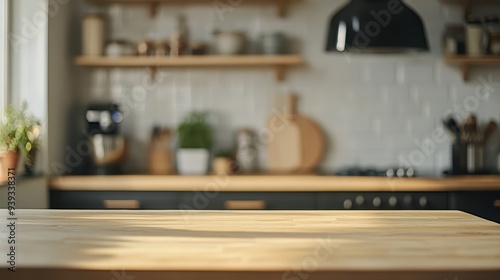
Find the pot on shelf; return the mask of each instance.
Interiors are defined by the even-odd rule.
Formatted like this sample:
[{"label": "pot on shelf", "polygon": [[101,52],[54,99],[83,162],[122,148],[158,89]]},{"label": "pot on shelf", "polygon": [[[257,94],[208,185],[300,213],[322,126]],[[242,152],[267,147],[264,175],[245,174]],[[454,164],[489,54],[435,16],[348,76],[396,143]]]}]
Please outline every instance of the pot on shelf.
[{"label": "pot on shelf", "polygon": [[184,175],[206,175],[209,170],[209,162],[210,154],[208,149],[192,149],[182,148],[177,150],[176,154],[177,156],[177,169],[179,174]]}]

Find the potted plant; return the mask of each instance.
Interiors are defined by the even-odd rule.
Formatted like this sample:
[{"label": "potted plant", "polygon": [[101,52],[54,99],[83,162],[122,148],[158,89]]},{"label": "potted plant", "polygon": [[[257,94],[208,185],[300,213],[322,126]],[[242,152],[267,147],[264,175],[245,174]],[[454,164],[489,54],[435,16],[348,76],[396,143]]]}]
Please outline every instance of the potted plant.
[{"label": "potted plant", "polygon": [[178,134],[177,167],[179,173],[183,175],[203,175],[208,173],[210,153],[210,149],[212,145],[212,130],[206,119],[207,113],[193,112],[180,124],[177,130]]},{"label": "potted plant", "polygon": [[0,157],[2,168],[1,172],[3,173],[10,168],[16,168],[18,163],[19,157],[21,154],[23,156],[27,165],[31,166],[34,158],[34,153],[39,147],[39,136],[41,131],[39,123],[35,118],[27,113],[27,103],[25,101],[19,109],[11,105],[6,108],[4,117],[0,127]]}]

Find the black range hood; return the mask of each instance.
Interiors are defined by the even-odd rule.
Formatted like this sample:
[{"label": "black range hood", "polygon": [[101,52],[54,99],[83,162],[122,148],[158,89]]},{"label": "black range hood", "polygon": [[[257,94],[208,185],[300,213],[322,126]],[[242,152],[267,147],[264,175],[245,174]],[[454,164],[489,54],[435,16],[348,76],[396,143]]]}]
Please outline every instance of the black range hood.
[{"label": "black range hood", "polygon": [[428,43],[425,28],[421,18],[416,12],[400,0],[351,0],[348,4],[335,13],[331,20],[328,34],[326,51],[331,52],[353,52],[376,53],[393,53],[422,52],[429,51]]}]

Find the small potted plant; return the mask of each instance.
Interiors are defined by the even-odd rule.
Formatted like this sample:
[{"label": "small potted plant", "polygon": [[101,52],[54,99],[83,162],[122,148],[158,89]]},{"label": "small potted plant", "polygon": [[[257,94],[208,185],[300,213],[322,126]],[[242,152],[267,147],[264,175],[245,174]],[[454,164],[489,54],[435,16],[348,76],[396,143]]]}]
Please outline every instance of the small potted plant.
[{"label": "small potted plant", "polygon": [[11,105],[6,108],[4,117],[0,127],[0,156],[2,168],[2,173],[9,168],[16,168],[17,166],[20,154],[24,157],[25,161],[28,166],[32,166],[35,152],[39,147],[39,136],[41,131],[39,123],[35,118],[27,113],[27,103],[25,101],[19,109]]},{"label": "small potted plant", "polygon": [[177,131],[178,135],[177,166],[178,172],[182,175],[204,175],[208,173],[210,153],[210,151],[212,144],[212,130],[206,119],[206,113],[193,112],[180,124]]}]

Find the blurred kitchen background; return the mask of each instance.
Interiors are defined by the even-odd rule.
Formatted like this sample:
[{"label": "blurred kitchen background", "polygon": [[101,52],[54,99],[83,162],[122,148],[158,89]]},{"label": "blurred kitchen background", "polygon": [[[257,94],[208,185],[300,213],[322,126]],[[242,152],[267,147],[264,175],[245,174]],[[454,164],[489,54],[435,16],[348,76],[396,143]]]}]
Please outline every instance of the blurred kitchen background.
[{"label": "blurred kitchen background", "polygon": [[[492,120],[500,122],[500,68],[478,66],[471,69],[466,82],[460,66],[446,64],[445,55],[447,25],[455,23],[465,25],[462,6],[436,0],[404,1],[422,17],[431,51],[417,54],[376,54],[332,53],[325,50],[330,18],[347,1],[317,0],[291,1],[283,18],[279,16],[274,5],[252,5],[244,2],[234,7],[225,2],[219,7],[217,3],[142,5],[115,4],[101,5],[95,1],[73,0],[51,0],[46,18],[36,18],[43,5],[34,5],[32,0],[12,1],[10,8],[14,19],[11,24],[12,34],[25,34],[12,44],[10,89],[11,99],[16,104],[26,99],[31,111],[43,122],[43,147],[38,158],[38,169],[50,174],[79,172],[79,163],[68,157],[86,137],[87,122],[84,115],[89,104],[113,102],[118,104],[123,115],[119,133],[128,139],[128,152],[125,161],[123,173],[148,173],[151,136],[154,127],[168,128],[172,134],[172,149],[176,147],[175,132],[181,121],[193,111],[205,111],[214,130],[213,153],[235,149],[237,132],[245,128],[262,137],[279,95],[296,93],[299,113],[315,121],[323,131],[326,140],[325,155],[317,169],[324,174],[333,174],[350,167],[384,169],[401,166],[408,160],[420,176],[439,176],[452,165],[452,136],[443,131],[443,120],[452,114],[460,123],[474,113],[482,126]],[[103,51],[125,51],[123,41],[128,41],[136,52],[139,42],[168,40],[183,27],[188,42],[209,53],[217,52],[214,32],[243,32],[246,37],[244,54],[258,54],[262,34],[282,33],[286,39],[285,52],[303,60],[303,65],[287,66],[282,81],[278,80],[273,67],[138,67],[86,67],[89,61],[74,62],[83,54],[82,28],[87,15],[102,15],[105,30]],[[485,169],[498,171],[499,133],[494,133],[485,147]],[[436,131],[446,133],[444,142],[433,141],[435,148],[422,158],[414,154]],[[470,12],[482,16],[500,15],[500,6],[482,6]],[[266,145],[258,149],[258,171],[266,172],[268,157]],[[117,49],[108,48],[113,41]]]}]

